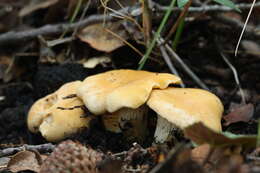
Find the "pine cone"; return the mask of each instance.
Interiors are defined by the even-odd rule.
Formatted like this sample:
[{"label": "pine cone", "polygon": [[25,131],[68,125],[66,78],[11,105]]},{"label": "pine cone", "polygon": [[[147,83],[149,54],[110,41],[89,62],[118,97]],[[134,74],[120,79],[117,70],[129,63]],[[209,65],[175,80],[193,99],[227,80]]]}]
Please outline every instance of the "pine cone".
[{"label": "pine cone", "polygon": [[97,164],[104,160],[105,155],[90,148],[85,147],[79,143],[71,141],[70,139],[59,144],[54,150],[49,157],[45,160],[44,161],[41,167],[40,173],[98,173]]}]

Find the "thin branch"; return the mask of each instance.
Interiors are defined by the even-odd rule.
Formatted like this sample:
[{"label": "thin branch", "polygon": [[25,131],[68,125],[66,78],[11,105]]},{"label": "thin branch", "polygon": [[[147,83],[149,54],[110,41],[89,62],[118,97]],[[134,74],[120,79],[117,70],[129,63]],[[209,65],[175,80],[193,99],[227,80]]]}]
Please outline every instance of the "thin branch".
[{"label": "thin branch", "polygon": [[[42,27],[25,31],[17,31],[19,32],[11,31],[6,33],[0,34],[0,46],[3,45],[16,43],[21,41],[25,41],[37,38],[38,35],[45,35],[60,34],[66,30],[70,31],[70,32],[74,30],[76,28],[80,28],[93,24],[102,22],[104,19],[109,21],[114,20],[121,20],[113,16],[118,16],[117,14],[111,13],[107,15],[93,15],[81,21],[76,22],[71,24],[67,23],[50,25],[46,25]],[[215,11],[230,11],[234,10],[227,7],[218,5],[213,5],[211,6],[195,7],[191,7],[189,8],[189,12],[205,12],[210,11],[214,12]],[[127,7],[118,11],[121,15],[124,14],[126,15],[129,14],[132,16],[139,16],[141,13],[141,9],[139,5],[135,5],[137,6]],[[236,6],[242,10],[245,9],[249,9],[251,6],[251,4],[243,3],[238,5]],[[168,7],[162,6],[158,6],[158,4],[153,2],[153,6],[160,11],[164,12],[164,11],[168,9]],[[251,35],[253,31],[245,30],[246,35],[247,33]],[[177,12],[182,10],[179,8],[171,8]],[[260,7],[260,2],[259,2],[255,4],[255,7]],[[232,21],[231,22],[232,24],[236,24],[236,22]],[[255,34],[253,33],[253,35],[257,35]],[[259,38],[260,36],[256,37]],[[244,27],[239,27],[242,28]]]},{"label": "thin branch", "polygon": [[110,33],[112,35],[120,40],[127,45],[132,49],[138,54],[142,57],[143,56],[142,52],[141,52],[130,43],[126,40],[117,34],[107,28],[104,28],[106,32]]},{"label": "thin branch", "polygon": [[[222,5],[204,5],[206,6],[198,7],[190,7],[188,11],[191,12],[221,12],[234,11],[236,10]],[[155,2],[151,3],[153,4],[154,8],[160,12],[165,12],[168,8],[168,6],[163,6]],[[253,3],[240,3],[235,6],[242,10],[250,9],[252,4]],[[175,7],[171,9],[176,12],[181,12],[182,10],[182,9]],[[256,3],[255,3],[254,7],[260,7],[260,2]]]},{"label": "thin branch", "polygon": [[246,28],[247,24],[249,20],[249,18],[251,14],[256,1],[257,0],[253,0],[253,3],[252,4],[249,12],[244,25],[241,33],[237,44],[236,47],[235,52],[235,56],[237,56],[237,53],[240,43],[241,40],[244,32]]},{"label": "thin branch", "polygon": [[[0,35],[0,45],[10,44],[19,42],[20,41],[25,41],[30,40],[35,38],[39,35],[46,35],[59,34],[65,31],[71,32],[72,31],[76,28],[80,28],[93,24],[102,22],[104,19],[108,21],[116,20],[120,20],[117,18],[113,18],[114,14],[112,12],[111,14],[103,15],[93,15],[85,19],[71,24],[69,23],[58,24],[50,25],[46,25],[42,27],[34,29],[23,31],[17,31],[19,32],[11,31]],[[130,7],[127,7],[118,11],[122,14],[127,14],[134,15],[136,14],[136,10],[141,10],[140,6],[134,6]]]},{"label": "thin branch", "polygon": [[[244,25],[244,23],[236,19],[222,15],[223,14],[216,14],[218,15],[214,15],[214,19],[216,19],[216,21],[220,22],[227,25],[231,25],[233,27],[232,29],[242,30]],[[258,39],[260,39],[260,35],[258,34],[256,29],[255,28],[255,27],[248,25],[245,29],[244,33],[244,37]]]},{"label": "thin branch", "polygon": [[[165,44],[166,49],[167,49],[171,56],[173,60],[180,64],[180,65],[187,74],[202,88],[206,90],[210,90],[209,89],[200,79],[186,64],[173,50],[168,44]],[[160,41],[164,41],[161,37],[160,40]]]},{"label": "thin branch", "polygon": [[[165,61],[171,72],[172,73],[178,76],[179,76],[179,74],[177,70],[174,66],[170,59],[170,58],[166,50],[161,41],[157,40],[158,45],[160,45],[159,47],[163,57]],[[183,89],[185,87],[185,85],[183,82],[180,84]]]},{"label": "thin branch", "polygon": [[0,157],[1,157],[14,154],[21,151],[28,150],[36,150],[40,152],[49,152],[53,151],[53,150],[55,147],[56,146],[50,143],[45,143],[47,144],[35,145],[28,145],[26,144],[22,146],[18,147],[8,148],[0,150]]},{"label": "thin branch", "polygon": [[221,55],[223,59],[230,68],[232,70],[234,77],[235,80],[237,85],[238,85],[240,94],[241,94],[242,103],[245,104],[246,102],[245,95],[242,89],[239,81],[238,74],[236,69],[230,62],[226,57],[222,51],[220,51],[220,55]]},{"label": "thin branch", "polygon": [[218,40],[216,39],[215,38],[215,43],[217,48],[220,53],[221,56],[225,62],[229,67],[232,71],[234,76],[235,81],[239,89],[240,94],[241,96],[241,100],[244,105],[246,102],[245,95],[241,86],[238,75],[236,68],[234,67],[226,56],[223,52],[222,50],[223,50],[220,44],[218,44]]}]

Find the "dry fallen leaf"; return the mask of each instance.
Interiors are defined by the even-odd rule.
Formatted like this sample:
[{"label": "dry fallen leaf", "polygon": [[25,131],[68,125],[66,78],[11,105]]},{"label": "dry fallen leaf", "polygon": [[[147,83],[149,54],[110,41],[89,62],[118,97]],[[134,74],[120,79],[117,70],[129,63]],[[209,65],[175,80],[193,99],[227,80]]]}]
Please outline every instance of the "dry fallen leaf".
[{"label": "dry fallen leaf", "polygon": [[103,24],[103,23],[96,24],[85,27],[78,35],[79,38],[84,42],[88,43],[92,47],[98,50],[106,52],[110,52],[124,45],[124,42],[121,40],[126,40],[129,38],[128,37],[125,30],[121,28],[123,27],[120,22],[109,22],[104,25]]},{"label": "dry fallen leaf", "polygon": [[246,104],[241,106],[241,105],[233,110],[227,115],[222,118],[226,121],[224,124],[225,126],[229,126],[227,125],[238,122],[248,122],[253,116],[254,112],[254,108],[253,104],[249,103],[250,104]]},{"label": "dry fallen leaf", "polygon": [[94,68],[98,65],[100,65],[98,64],[104,65],[111,62],[111,59],[109,57],[103,56],[101,57],[94,57],[89,59],[83,63],[83,66],[86,68]]},{"label": "dry fallen leaf", "polygon": [[0,160],[0,172],[4,171],[7,167],[7,165],[10,160],[10,158],[8,157],[1,157]]},{"label": "dry fallen leaf", "polygon": [[207,158],[209,153],[210,153],[211,146],[208,144],[205,144],[201,145],[195,148],[191,151],[191,156],[192,160],[193,160],[200,164],[204,163]]},{"label": "dry fallen leaf", "polygon": [[7,168],[12,172],[16,172],[28,170],[32,171],[37,172],[40,170],[41,158],[40,154],[36,153],[38,152],[26,151],[21,151],[14,155],[8,163]]},{"label": "dry fallen leaf", "polygon": [[242,156],[237,154],[238,155],[233,155],[220,158],[218,163],[217,164],[215,168],[216,169],[215,172],[218,173],[250,173],[248,165],[245,164]]},{"label": "dry fallen leaf", "polygon": [[232,134],[227,132],[221,133],[216,132],[206,127],[203,123],[199,122],[192,125],[184,129],[184,132],[185,136],[193,141],[197,144],[201,145],[207,143],[213,146],[219,147],[238,146],[249,148],[251,148],[255,147],[256,143],[256,136],[254,135],[238,135]]}]

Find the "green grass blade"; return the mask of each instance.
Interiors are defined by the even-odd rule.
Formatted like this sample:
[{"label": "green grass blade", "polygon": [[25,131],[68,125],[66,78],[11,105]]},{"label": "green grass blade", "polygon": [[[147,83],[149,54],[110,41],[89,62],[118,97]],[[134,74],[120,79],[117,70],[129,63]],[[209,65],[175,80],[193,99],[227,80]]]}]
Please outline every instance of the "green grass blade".
[{"label": "green grass blade", "polygon": [[257,140],[256,147],[260,147],[260,118],[258,121],[258,129]]},{"label": "green grass blade", "polygon": [[141,70],[146,62],[154,47],[158,38],[159,38],[160,34],[162,31],[162,30],[166,23],[171,13],[173,7],[174,7],[176,0],[172,0],[172,1],[168,9],[165,14],[161,23],[160,24],[159,28],[158,28],[152,41],[148,47],[148,49],[147,49],[145,54],[142,58],[139,63],[138,70]]},{"label": "green grass blade", "polygon": [[185,22],[185,15],[181,20],[177,28],[176,34],[174,38],[172,46],[174,51],[176,51],[177,47],[178,44],[181,37],[181,33],[182,34]]}]

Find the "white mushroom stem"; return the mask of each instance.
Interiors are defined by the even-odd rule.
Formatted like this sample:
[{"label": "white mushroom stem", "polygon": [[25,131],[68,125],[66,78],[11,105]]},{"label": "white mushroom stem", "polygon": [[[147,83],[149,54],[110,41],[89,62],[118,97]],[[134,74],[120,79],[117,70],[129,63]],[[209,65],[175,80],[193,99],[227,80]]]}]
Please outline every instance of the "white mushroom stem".
[{"label": "white mushroom stem", "polygon": [[156,144],[157,143],[163,143],[167,140],[170,135],[171,131],[173,130],[175,126],[166,119],[162,117],[159,115],[157,115],[158,119],[157,117],[157,123],[155,132],[154,136]]},{"label": "white mushroom stem", "polygon": [[132,138],[144,139],[146,135],[147,128],[147,117],[148,107],[144,105],[136,109],[127,108],[123,108],[115,112],[108,115],[103,115],[102,119],[105,127],[107,131],[108,130],[117,133],[123,132],[125,136]]}]

